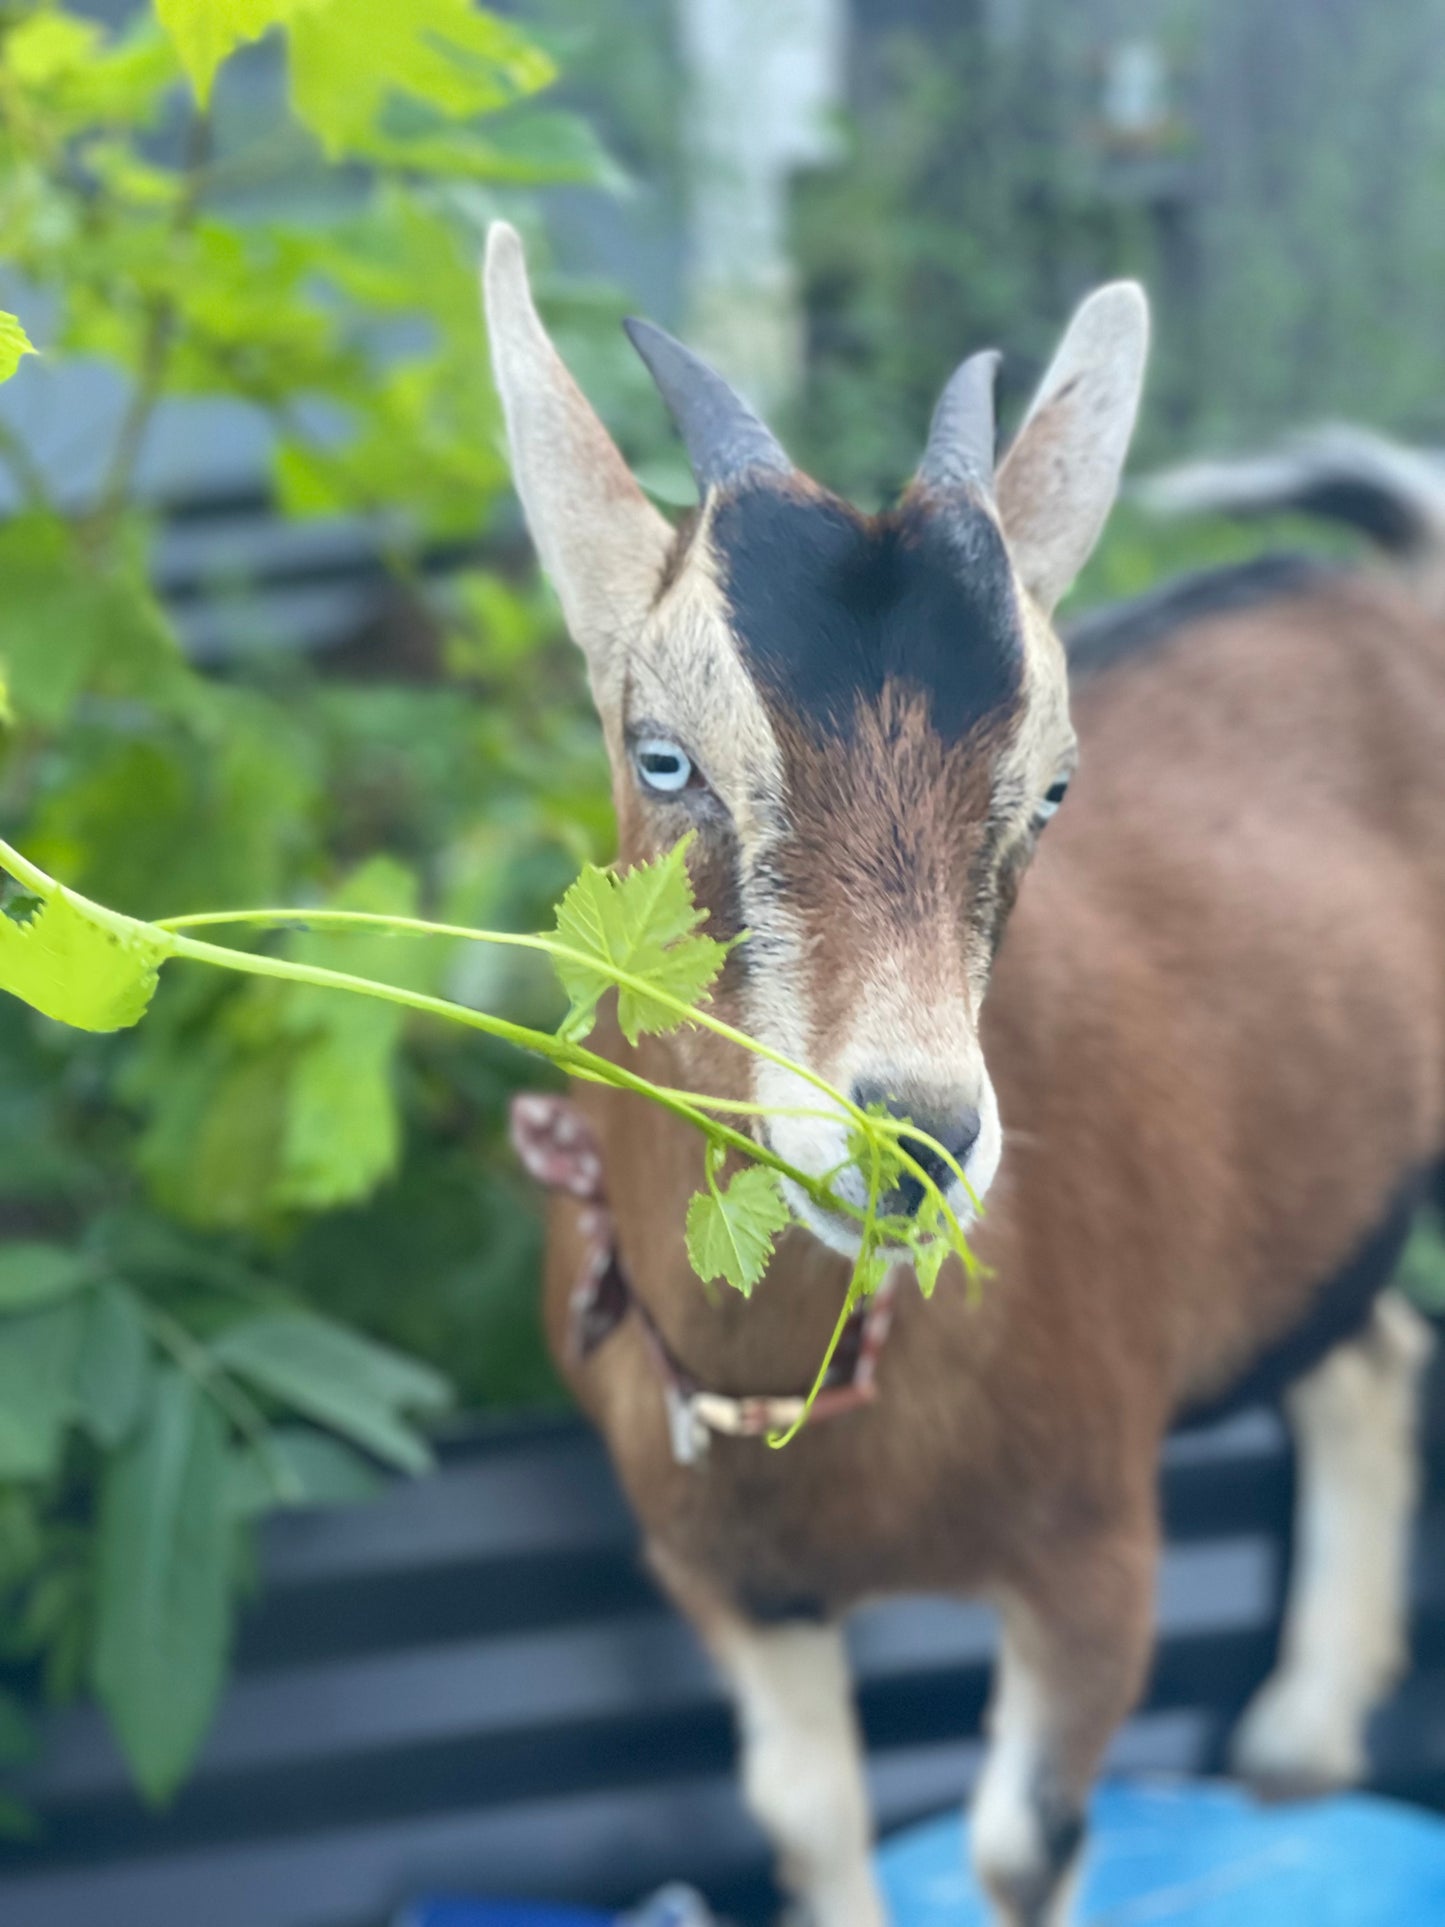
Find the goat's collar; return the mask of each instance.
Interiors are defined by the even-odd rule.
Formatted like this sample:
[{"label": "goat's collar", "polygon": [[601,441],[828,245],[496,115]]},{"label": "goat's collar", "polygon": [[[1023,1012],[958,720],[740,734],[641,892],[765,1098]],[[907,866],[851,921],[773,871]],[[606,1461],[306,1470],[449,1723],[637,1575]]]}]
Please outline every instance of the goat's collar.
[{"label": "goat's collar", "polygon": [[[584,1243],[584,1265],[570,1298],[568,1344],[575,1361],[587,1359],[632,1313],[636,1316],[661,1381],[668,1412],[673,1453],[678,1463],[691,1464],[705,1451],[712,1433],[754,1438],[790,1427],[800,1418],[806,1402],[803,1396],[758,1395],[739,1397],[708,1391],[677,1357],[648,1306],[635,1294],[621,1265],[597,1137],[579,1107],[562,1097],[528,1093],[513,1098],[510,1137],[525,1167],[537,1181],[574,1199],[580,1207],[579,1227]],[[891,1323],[899,1273],[895,1269],[873,1296],[850,1315],[824,1385],[806,1418],[812,1424],[853,1411],[875,1399],[877,1366]]]}]

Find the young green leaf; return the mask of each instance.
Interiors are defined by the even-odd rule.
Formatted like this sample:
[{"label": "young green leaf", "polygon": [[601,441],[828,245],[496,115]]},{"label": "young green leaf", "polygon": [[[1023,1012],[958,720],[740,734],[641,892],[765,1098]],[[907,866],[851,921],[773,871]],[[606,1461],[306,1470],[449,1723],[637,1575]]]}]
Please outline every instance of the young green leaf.
[{"label": "young green leaf", "polygon": [[686,1221],[687,1250],[694,1269],[705,1283],[721,1277],[747,1297],[764,1274],[778,1234],[791,1222],[791,1214],[783,1198],[774,1172],[756,1165],[739,1170],[725,1188],[713,1186],[691,1198]]},{"label": "young green leaf", "polygon": [[308,0],[155,0],[156,15],[170,36],[202,107],[207,103],[217,69],[239,44],[259,38],[272,27],[290,20]]},{"label": "young green leaf", "polygon": [[92,1667],[95,1685],[143,1791],[155,1802],[168,1799],[189,1766],[208,1726],[221,1688],[230,1633],[230,1581],[235,1549],[235,1524],[226,1504],[226,1430],[212,1401],[193,1379],[168,1366],[161,1372],[144,1427],[106,1465],[101,1488],[96,1614]]},{"label": "young green leaf", "polygon": [[99,906],[11,859],[12,854],[0,845],[0,865],[27,885],[22,916],[14,903],[0,906],[0,990],[8,991],[48,1016],[82,1030],[109,1031],[132,1026],[143,1015],[155,991],[160,964],[175,950],[167,934]]},{"label": "young green leaf", "polygon": [[349,152],[406,165],[408,142],[395,131],[404,123],[397,101],[455,122],[488,113],[548,84],[556,71],[547,56],[512,25],[467,0],[311,0],[304,8],[294,7],[290,38],[291,93],[294,109],[333,158]]},{"label": "young green leaf", "polygon": [[[598,1000],[622,972],[643,980],[652,988],[690,1005],[701,1000],[714,982],[726,955],[725,945],[698,933],[706,914],[695,905],[686,866],[688,838],[683,838],[660,858],[621,875],[586,864],[558,906],[555,934],[577,956],[553,960],[573,1006],[563,1030],[577,1040],[591,1029]],[[676,1012],[641,990],[619,987],[618,1023],[634,1046],[643,1032],[666,1032],[683,1021]]]},{"label": "young green leaf", "polygon": [[925,1299],[932,1298],[942,1265],[951,1250],[948,1241],[942,1236],[936,1235],[926,1240],[920,1240],[913,1245],[910,1255],[910,1261],[915,1272],[920,1291]]},{"label": "young green leaf", "polygon": [[0,310],[0,383],[9,380],[16,371],[23,356],[36,352],[24,329],[15,316]]}]

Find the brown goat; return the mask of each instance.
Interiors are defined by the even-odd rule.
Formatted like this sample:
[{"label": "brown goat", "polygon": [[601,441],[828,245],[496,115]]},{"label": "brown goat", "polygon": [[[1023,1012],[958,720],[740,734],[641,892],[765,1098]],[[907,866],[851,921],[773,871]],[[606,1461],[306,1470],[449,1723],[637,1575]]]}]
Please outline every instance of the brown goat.
[{"label": "brown goat", "polygon": [[[1414,1186],[1445,1154],[1445,626],[1384,575],[1306,572],[1217,595],[1197,586],[1133,623],[1080,638],[1071,719],[1064,655],[1048,618],[1103,526],[1132,427],[1146,343],[1143,299],[1129,286],[1101,290],[1078,314],[996,479],[988,361],[967,362],[944,396],[919,476],[896,512],[867,519],[796,474],[766,430],[714,375],[654,330],[634,333],[688,442],[703,496],[699,516],[676,533],[648,505],[535,320],[517,236],[498,227],[489,246],[486,302],[519,491],[589,671],[610,748],[624,864],[696,830],[694,884],[718,931],[750,930],[718,987],[718,1010],[858,1097],[880,1094],[954,1151],[989,1202],[974,1243],[993,1274],[976,1307],[948,1269],[931,1304],[902,1291],[874,1399],[772,1451],[758,1438],[717,1436],[693,1464],[676,1459],[658,1343],[714,1392],[793,1395],[808,1384],[847,1287],[849,1228],[811,1206],[750,1302],[704,1296],[683,1251],[684,1206],[702,1178],[699,1141],[655,1107],[590,1088],[578,1095],[600,1143],[621,1268],[641,1309],[582,1363],[569,1347],[568,1306],[594,1230],[579,1204],[555,1204],[545,1287],[551,1340],[579,1399],[604,1434],[660,1576],[709,1644],[738,1697],[747,1796],[778,1847],[784,1880],[825,1927],[878,1921],[861,1762],[838,1623],[859,1600],[898,1591],[958,1591],[995,1600],[1004,1628],[988,1755],[973,1814],[974,1857],[1001,1923],[1053,1927],[1067,1915],[1091,1779],[1143,1682],[1152,1647],[1159,1443],[1176,1419],[1274,1371],[1302,1451],[1301,1559],[1281,1666],[1245,1720],[1240,1765],[1277,1785],[1348,1780],[1361,1769],[1363,1720],[1399,1667],[1421,1326],[1386,1284]],[[780,1105],[818,1100],[704,1033],[646,1040],[630,1062],[657,1081]],[[843,1125],[815,1117],[768,1127],[776,1149],[810,1172],[837,1163]],[[1077,791],[1040,839],[1078,755]]]}]

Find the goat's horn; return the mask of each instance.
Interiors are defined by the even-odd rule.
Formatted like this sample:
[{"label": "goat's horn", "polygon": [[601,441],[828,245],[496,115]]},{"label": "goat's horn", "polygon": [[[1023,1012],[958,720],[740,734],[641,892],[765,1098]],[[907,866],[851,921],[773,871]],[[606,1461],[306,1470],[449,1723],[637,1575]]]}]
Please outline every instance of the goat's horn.
[{"label": "goat's horn", "polygon": [[734,484],[759,471],[790,474],[794,466],[769,429],[736,391],[702,360],[661,329],[645,321],[630,318],[623,323],[628,337],[650,372],[684,442],[699,491]]},{"label": "goat's horn", "polygon": [[927,445],[917,473],[918,481],[940,489],[970,485],[992,493],[995,455],[994,382],[1001,357],[997,350],[984,350],[965,360],[946,384],[933,415]]}]

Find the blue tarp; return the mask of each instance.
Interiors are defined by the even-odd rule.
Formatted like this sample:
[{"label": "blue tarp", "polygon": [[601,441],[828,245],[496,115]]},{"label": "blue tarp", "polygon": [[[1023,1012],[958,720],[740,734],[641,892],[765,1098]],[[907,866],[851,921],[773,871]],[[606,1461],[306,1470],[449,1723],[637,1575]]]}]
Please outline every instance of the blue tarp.
[{"label": "blue tarp", "polygon": [[[1080,1927],[1441,1927],[1445,1922],[1445,1822],[1411,1808],[1365,1796],[1337,1797],[1313,1803],[1265,1807],[1225,1785],[1189,1783],[1176,1786],[1106,1784],[1096,1795],[1079,1913]],[[879,1853],[880,1871],[895,1927],[986,1927],[986,1914],[964,1865],[962,1829],[952,1817],[927,1822],[890,1839]]]},{"label": "blue tarp", "polygon": [[[1445,1927],[1445,1822],[1414,1809],[1363,1795],[1288,1806],[1262,1806],[1228,1785],[1183,1783],[1176,1785],[1106,1785],[1096,1793],[1079,1916],[1081,1927]],[[987,1927],[983,1906],[967,1866],[964,1832],[956,1813],[902,1831],[883,1845],[877,1860],[894,1927]],[[421,1902],[405,1911],[399,1927],[611,1927],[608,1916],[577,1909],[455,1898]]]}]

